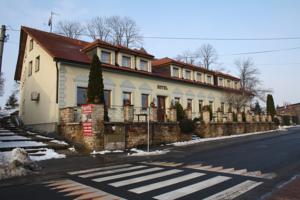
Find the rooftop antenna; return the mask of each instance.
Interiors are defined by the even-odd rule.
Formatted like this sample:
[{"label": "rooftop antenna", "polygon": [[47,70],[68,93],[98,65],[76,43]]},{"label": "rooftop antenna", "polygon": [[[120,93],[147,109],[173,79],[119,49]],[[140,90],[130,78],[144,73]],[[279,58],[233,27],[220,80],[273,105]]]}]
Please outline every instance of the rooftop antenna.
[{"label": "rooftop antenna", "polygon": [[50,26],[50,32],[52,32],[53,24],[53,16],[55,15],[59,15],[59,14],[52,11],[51,12],[50,17],[48,23],[49,28]]}]

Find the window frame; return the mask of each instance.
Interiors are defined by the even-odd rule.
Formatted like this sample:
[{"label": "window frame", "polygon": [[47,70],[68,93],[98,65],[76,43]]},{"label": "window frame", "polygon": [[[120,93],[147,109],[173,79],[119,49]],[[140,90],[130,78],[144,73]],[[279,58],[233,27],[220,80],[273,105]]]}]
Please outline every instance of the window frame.
[{"label": "window frame", "polygon": [[32,71],[33,61],[29,61],[28,66],[28,76],[31,76],[32,75]]},{"label": "window frame", "polygon": [[40,56],[37,56],[35,59],[35,72],[38,72],[40,69]]},{"label": "window frame", "polygon": [[[101,62],[108,64],[111,64],[112,58],[112,53],[109,51],[101,50]],[[105,54],[108,54],[109,55],[108,60],[108,62],[106,62],[104,61],[102,56]]]},{"label": "window frame", "polygon": [[207,83],[212,84],[212,76],[211,75],[207,75]]},{"label": "window frame", "polygon": [[191,106],[190,107],[193,111],[193,99],[188,98],[187,101],[187,108],[189,108],[189,102]]},{"label": "window frame", "polygon": [[[202,73],[200,72],[196,72],[196,81],[201,82],[202,82]],[[198,78],[199,76],[199,80]]]},{"label": "window frame", "polygon": [[[139,69],[143,71],[148,71],[149,67],[149,61],[144,59],[140,59],[139,65]],[[142,63],[146,63],[146,69],[143,69],[142,67]]]},{"label": "window frame", "polygon": [[[77,86],[76,89],[76,105],[79,106],[80,106],[86,103],[87,99],[87,87],[85,87]],[[85,91],[85,98],[86,96],[85,102],[84,102],[81,104],[79,104],[78,99],[78,89],[84,89]]]},{"label": "window frame", "polygon": [[[142,93],[141,96],[141,104],[142,110],[147,110],[147,109],[149,106],[149,94]],[[146,100],[145,105],[142,104],[144,104],[143,100],[143,96],[146,96]]]},{"label": "window frame", "polygon": [[131,106],[132,102],[132,92],[124,91],[122,93],[122,103],[124,107],[125,103],[125,99],[126,101],[125,97],[124,99],[125,95],[129,95],[129,101]]},{"label": "window frame", "polygon": [[[180,78],[180,68],[178,67],[174,67],[173,65],[172,70],[172,77],[175,77]],[[175,76],[174,74],[174,70],[177,70],[178,74],[178,76]]]},{"label": "window frame", "polygon": [[[184,75],[185,77],[184,78],[188,80],[191,80],[192,78],[192,71],[190,70],[185,70],[185,74]],[[187,77],[187,71],[189,73],[189,77]]]},{"label": "window frame", "polygon": [[29,42],[29,51],[33,50],[34,42],[32,37]]},{"label": "window frame", "polygon": [[[130,56],[122,55],[122,67],[126,67],[131,68],[131,57]],[[124,58],[129,59],[128,65],[129,64],[128,66],[124,65],[123,60],[124,62]]]},{"label": "window frame", "polygon": [[[104,102],[106,107],[109,108],[111,107],[111,90],[104,90],[103,93],[104,91],[103,95],[104,93]],[[108,99],[109,99],[108,102],[106,102],[105,97],[105,93],[108,92],[109,92]]]}]

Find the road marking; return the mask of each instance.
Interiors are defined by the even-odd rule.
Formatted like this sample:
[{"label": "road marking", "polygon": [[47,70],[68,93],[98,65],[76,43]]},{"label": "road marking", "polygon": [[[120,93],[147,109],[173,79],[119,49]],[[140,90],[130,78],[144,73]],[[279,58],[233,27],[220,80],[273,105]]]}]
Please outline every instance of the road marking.
[{"label": "road marking", "polygon": [[104,177],[93,179],[92,180],[96,182],[101,182],[109,180],[118,179],[118,178],[122,178],[135,175],[141,174],[149,172],[157,171],[162,169],[163,168],[156,167],[154,168],[146,169],[132,172],[126,173],[110,176]]},{"label": "road marking", "polygon": [[91,199],[95,200],[96,199],[100,199],[105,200],[103,199],[109,200],[124,199],[117,196],[110,194],[98,189],[79,183],[69,179],[65,179],[63,180],[59,180],[47,182],[44,183],[51,189],[57,190],[60,193],[68,193],[63,196],[74,196],[74,200],[82,200]]},{"label": "road marking", "polygon": [[211,165],[206,165],[208,166],[203,166],[195,168],[195,169],[202,170],[208,170],[214,167]]},{"label": "road marking", "polygon": [[236,170],[233,172],[232,173],[232,174],[243,175],[247,173],[247,169],[239,169],[241,170]]},{"label": "road marking", "polygon": [[222,200],[227,199],[225,200],[233,199],[239,196],[256,187],[261,184],[263,183],[261,182],[259,182],[248,180],[239,184],[227,189],[223,191],[206,198],[203,200]]},{"label": "road marking", "polygon": [[144,168],[147,166],[133,166],[135,167],[124,168],[112,170],[98,172],[92,173],[81,175],[78,176],[82,178],[87,178],[103,175],[115,173],[127,171],[138,169]]},{"label": "road marking", "polygon": [[141,162],[144,164],[156,165],[160,166],[175,167],[182,165],[183,165],[183,163],[169,162],[160,162],[156,161],[158,162]]},{"label": "road marking", "polygon": [[132,189],[128,190],[131,192],[139,194],[150,191],[165,187],[176,184],[182,182],[199,177],[205,175],[204,173],[200,173],[194,172],[196,173],[192,173],[182,176],[167,180],[151,184],[144,186],[139,187]]},{"label": "road marking", "polygon": [[109,166],[105,167],[95,168],[84,170],[75,171],[71,172],[68,172],[68,174],[73,175],[81,174],[86,173],[98,171],[103,170],[112,169],[126,167],[133,166],[130,164],[122,164],[124,165],[119,165]]},{"label": "road marking", "polygon": [[231,179],[230,177],[222,176],[219,176],[199,182],[195,184],[190,185],[176,190],[169,192],[153,197],[154,198],[159,200],[163,200],[176,199],[193,193],[198,191],[215,185],[225,181]]},{"label": "road marking", "polygon": [[153,174],[148,175],[139,177],[126,180],[112,183],[108,185],[110,185],[115,187],[119,187],[136,183],[142,182],[144,181],[153,179],[169,175],[174,174],[181,172],[182,172],[182,170],[172,169],[174,170],[170,170]]}]

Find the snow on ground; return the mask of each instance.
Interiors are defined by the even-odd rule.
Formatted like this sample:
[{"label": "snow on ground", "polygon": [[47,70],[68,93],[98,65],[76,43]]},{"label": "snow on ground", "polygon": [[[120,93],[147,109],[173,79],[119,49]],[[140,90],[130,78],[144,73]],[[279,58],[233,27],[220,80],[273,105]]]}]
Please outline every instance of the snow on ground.
[{"label": "snow on ground", "polygon": [[129,150],[135,153],[129,153],[126,155],[131,156],[145,156],[160,155],[165,154],[169,152],[169,150],[161,150],[151,151],[149,152],[141,150],[134,148],[133,148]]},{"label": "snow on ground", "polygon": [[67,149],[73,152],[76,152],[76,150],[74,146],[72,147],[70,147]]},{"label": "snow on ground", "polygon": [[94,155],[100,154],[103,155],[109,153],[122,153],[125,151],[121,150],[110,150],[96,151],[95,150],[89,154]]},{"label": "snow on ground", "polygon": [[37,133],[29,131],[25,131],[30,135],[36,135]]},{"label": "snow on ground", "polygon": [[210,141],[221,140],[231,138],[241,137],[246,136],[259,134],[266,133],[274,132],[279,130],[280,131],[284,131],[288,130],[284,128],[279,128],[279,129],[267,131],[256,132],[250,133],[241,134],[225,136],[216,137],[208,138],[203,138],[193,139],[189,141],[177,142],[169,144],[169,145],[178,146],[183,146],[190,145],[198,143]]},{"label": "snow on ground", "polygon": [[36,161],[46,160],[51,159],[57,159],[64,158],[67,156],[63,154],[60,154],[56,152],[52,149],[44,148],[45,149],[41,149],[41,150],[34,153],[30,153],[29,155],[31,160]]},{"label": "snow on ground", "polygon": [[0,141],[7,140],[30,140],[32,139],[22,136],[15,135],[7,136],[1,136],[0,134]]},{"label": "snow on ground", "polygon": [[53,138],[40,135],[34,135],[38,138],[45,139],[50,139],[48,140],[53,139],[55,138]]},{"label": "snow on ground", "polygon": [[0,149],[2,148],[6,148],[23,147],[30,147],[41,146],[45,146],[47,145],[41,142],[31,141],[19,141],[5,142],[1,142],[0,140]]},{"label": "snow on ground", "polygon": [[14,109],[10,109],[6,110],[7,109],[1,110],[0,111],[0,118],[7,117],[14,113],[15,112],[19,110],[18,108]]},{"label": "snow on ground", "polygon": [[69,144],[64,141],[54,140],[52,140],[49,142],[58,144],[63,145],[67,145]]}]

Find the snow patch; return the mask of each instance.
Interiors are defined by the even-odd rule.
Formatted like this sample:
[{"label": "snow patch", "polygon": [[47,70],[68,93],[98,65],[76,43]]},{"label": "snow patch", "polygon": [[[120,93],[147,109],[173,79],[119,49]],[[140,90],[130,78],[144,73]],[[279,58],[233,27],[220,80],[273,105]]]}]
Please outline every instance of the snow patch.
[{"label": "snow patch", "polygon": [[52,149],[44,148],[45,149],[41,149],[41,150],[34,153],[30,153],[29,155],[31,160],[35,161],[39,161],[51,159],[57,159],[66,158],[66,155],[62,154],[60,154],[56,152]]},{"label": "snow patch", "polygon": [[64,141],[54,140],[49,141],[52,143],[55,143],[61,145],[67,145],[69,144]]},{"label": "snow patch", "polygon": [[160,155],[165,154],[169,152],[169,150],[160,150],[152,151],[148,152],[134,148],[133,148],[129,150],[135,153],[129,153],[126,155],[131,156],[145,156]]},{"label": "snow patch", "polygon": [[40,135],[36,135],[37,138],[46,139],[50,139],[48,140],[53,139],[55,138],[53,138]]},{"label": "snow patch", "polygon": [[110,150],[96,151],[95,150],[89,154],[94,155],[100,154],[103,155],[109,153],[122,153],[125,151],[121,150]]},{"label": "snow patch", "polygon": [[266,133],[275,132],[279,130],[281,131],[280,129],[276,129],[276,130],[265,131],[249,133],[233,135],[228,136],[224,136],[208,138],[201,138],[188,141],[185,141],[172,143],[169,145],[178,146],[183,146],[190,145],[203,142],[212,141],[221,140],[231,138],[241,137],[246,136],[259,134]]}]

